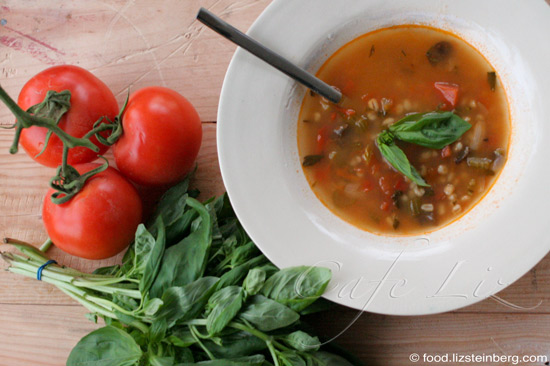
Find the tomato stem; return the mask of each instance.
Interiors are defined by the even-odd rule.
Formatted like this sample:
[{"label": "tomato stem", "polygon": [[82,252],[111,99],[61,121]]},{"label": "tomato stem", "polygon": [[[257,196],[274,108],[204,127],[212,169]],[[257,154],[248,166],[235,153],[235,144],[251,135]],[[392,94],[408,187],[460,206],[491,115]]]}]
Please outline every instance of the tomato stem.
[{"label": "tomato stem", "polygon": [[45,253],[46,252],[47,252],[53,243],[49,237],[46,240],[39,248],[40,251]]},{"label": "tomato stem", "polygon": [[[122,136],[123,132],[122,116],[127,106],[129,98],[129,91],[124,104],[119,113],[112,122],[108,117],[102,117],[95,122],[92,130],[87,133],[83,138],[90,138],[93,136],[95,136],[99,142],[107,146],[111,146],[118,141],[118,139]],[[109,136],[105,137],[100,133],[108,130],[110,130]],[[105,118],[108,123],[102,123]]]},{"label": "tomato stem", "polygon": [[[50,110],[45,110],[42,104],[51,102],[46,99],[42,103],[30,108],[30,110],[44,111],[45,115],[51,117],[45,117],[41,115],[34,115],[27,112],[20,108],[14,100],[4,90],[0,85],[0,99],[14,115],[17,120],[14,126],[16,129],[14,140],[9,152],[13,154],[17,152],[20,135],[22,129],[34,126],[42,127],[46,128],[56,134],[67,147],[71,148],[81,146],[88,148],[95,152],[99,152],[99,148],[88,139],[74,137],[65,132],[57,125],[58,121],[52,118],[54,115],[60,119],[67,109],[62,113],[55,113]],[[46,98],[54,98],[56,96],[55,92],[49,91]]]},{"label": "tomato stem", "polygon": [[66,152],[67,148],[65,146],[63,157],[63,164],[57,168],[56,174],[50,181],[50,186],[57,191],[51,195],[52,202],[56,204],[61,204],[68,201],[80,191],[88,179],[94,175],[106,170],[109,166],[108,161],[103,156],[99,156],[105,163],[81,175],[75,168],[67,164],[66,157]]},{"label": "tomato stem", "polygon": [[10,148],[11,155],[17,153],[22,130],[34,126],[46,128],[48,131],[46,135],[43,148],[36,156],[40,155],[46,150],[51,134],[56,134],[63,144],[62,164],[57,170],[55,175],[50,181],[50,186],[57,191],[50,197],[54,203],[59,204],[66,202],[79,192],[91,176],[107,169],[109,163],[105,160],[105,164],[82,175],[73,167],[68,164],[69,149],[80,146],[87,148],[95,152],[99,152],[99,148],[89,139],[94,135],[100,136],[99,132],[110,129],[119,131],[119,136],[123,130],[115,125],[101,123],[102,117],[94,124],[94,128],[81,139],[70,135],[57,125],[65,113],[69,111],[71,94],[68,90],[58,92],[51,90],[47,92],[46,96],[42,102],[31,107],[25,112],[8,94],[0,85],[0,99],[16,117],[16,123],[10,128],[15,128],[14,139]]}]

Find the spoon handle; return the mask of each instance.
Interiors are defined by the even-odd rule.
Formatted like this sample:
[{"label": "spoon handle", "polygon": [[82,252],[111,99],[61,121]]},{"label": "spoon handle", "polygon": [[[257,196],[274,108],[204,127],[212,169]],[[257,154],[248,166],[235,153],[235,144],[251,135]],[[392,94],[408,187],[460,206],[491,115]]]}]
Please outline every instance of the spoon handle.
[{"label": "spoon handle", "polygon": [[342,94],[337,90],[321,80],[274,52],[232,26],[204,8],[201,8],[197,16],[198,20],[221,35],[274,67],[307,87],[316,93],[326,98],[334,103],[338,103],[342,99]]}]

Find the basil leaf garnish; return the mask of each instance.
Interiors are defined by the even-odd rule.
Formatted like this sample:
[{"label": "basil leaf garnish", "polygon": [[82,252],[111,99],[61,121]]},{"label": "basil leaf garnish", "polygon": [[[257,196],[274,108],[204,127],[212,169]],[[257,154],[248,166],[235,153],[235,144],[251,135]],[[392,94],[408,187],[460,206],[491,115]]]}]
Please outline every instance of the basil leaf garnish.
[{"label": "basil leaf garnish", "polygon": [[409,162],[405,154],[394,142],[392,134],[387,131],[383,131],[377,138],[377,145],[383,157],[397,170],[419,186],[429,187],[429,186],[416,170]]},{"label": "basil leaf garnish", "polygon": [[389,131],[399,140],[434,149],[440,149],[454,142],[472,126],[454,113],[450,112],[432,112],[409,115],[390,126]]}]

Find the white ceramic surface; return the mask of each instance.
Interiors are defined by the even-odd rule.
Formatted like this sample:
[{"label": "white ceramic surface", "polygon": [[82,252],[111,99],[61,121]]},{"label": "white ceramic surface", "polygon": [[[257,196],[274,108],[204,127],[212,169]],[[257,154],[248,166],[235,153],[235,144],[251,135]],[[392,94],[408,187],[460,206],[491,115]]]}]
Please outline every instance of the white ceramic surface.
[{"label": "white ceramic surface", "polygon": [[362,1],[306,0],[275,0],[254,23],[248,34],[313,72],[338,48],[360,35],[378,28],[399,24],[424,24],[451,31],[472,44],[486,56],[501,77],[511,105],[512,135],[508,159],[499,179],[487,196],[461,219],[442,229],[426,235],[407,237],[386,237],[370,234],[346,223],[330,212],[311,191],[301,169],[297,148],[296,125],[304,88],[241,49],[235,53],[224,82],[218,116],[218,147],[222,176],[238,217],[253,240],[274,263],[281,267],[306,264],[327,266],[333,270],[333,279],[325,295],[329,300],[358,309],[384,314],[415,315],[448,311],[472,304],[493,295],[525,274],[550,250],[550,197],[546,183],[549,179],[550,131],[545,107],[550,103],[550,49],[547,38],[550,34],[550,7],[542,0],[438,0],[366,0]]}]

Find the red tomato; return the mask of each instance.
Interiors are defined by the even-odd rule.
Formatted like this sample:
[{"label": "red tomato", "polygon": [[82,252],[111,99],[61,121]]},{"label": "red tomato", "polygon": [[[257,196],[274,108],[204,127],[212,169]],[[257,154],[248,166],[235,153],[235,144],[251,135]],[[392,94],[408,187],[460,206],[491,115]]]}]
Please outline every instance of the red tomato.
[{"label": "red tomato", "polygon": [[404,177],[400,175],[395,179],[397,179],[394,185],[394,189],[397,191],[401,191],[403,192],[407,190],[408,190],[409,184],[405,182],[405,181]]},{"label": "red tomato", "polygon": [[[118,104],[113,94],[105,84],[91,73],[79,67],[70,65],[63,65],[49,68],[39,73],[32,78],[23,86],[18,99],[18,105],[24,110],[43,101],[48,91],[53,90],[59,92],[66,90],[71,92],[71,108],[60,120],[59,125],[65,132],[76,137],[81,137],[91,130],[95,122],[102,116],[106,116],[112,120],[119,113]],[[56,167],[62,163],[63,144],[59,138],[52,134],[46,149],[40,156],[35,157],[43,149],[47,128],[33,126],[22,130],[20,143],[29,156],[39,163],[51,167]],[[96,138],[92,136],[91,141],[101,149],[98,153],[84,147],[77,147],[69,150],[68,161],[70,165],[89,162],[95,160],[98,154],[103,154],[109,148],[98,142]]]},{"label": "red tomato", "polygon": [[166,186],[180,181],[193,169],[202,139],[202,127],[199,115],[190,102],[175,91],[161,87],[149,87],[139,90],[131,95],[122,117],[123,128],[124,132],[113,148],[116,163],[120,171],[127,177],[138,184],[146,186]]},{"label": "red tomato", "polygon": [[[69,254],[88,259],[102,259],[116,255],[129,245],[134,237],[136,229],[142,218],[142,204],[135,187],[115,169],[111,167],[89,178],[80,192],[67,202],[62,204],[54,204],[51,200],[51,196],[54,190],[50,189],[45,197],[42,214],[44,224],[48,234],[55,245]],[[89,163],[74,166],[81,174],[95,168],[100,164]]]},{"label": "red tomato", "polygon": [[381,190],[384,194],[388,196],[392,194],[391,185],[392,185],[388,177],[385,176],[381,176],[379,180],[379,185]]},{"label": "red tomato", "polygon": [[316,151],[315,149],[316,154],[321,154],[323,153],[325,148],[328,141],[329,136],[328,126],[324,126],[319,129],[317,136],[317,138]]},{"label": "red tomato", "polygon": [[457,102],[459,89],[459,85],[450,83],[442,82],[435,82],[434,87],[440,92],[444,99],[450,103],[452,108],[454,108],[455,107]]},{"label": "red tomato", "polygon": [[450,145],[446,145],[441,151],[441,154],[442,158],[446,158],[450,157],[452,153],[451,150]]},{"label": "red tomato", "polygon": [[347,117],[351,117],[356,114],[356,110],[352,109],[344,108],[342,108],[338,106],[335,106],[333,107],[341,113],[347,116]]},{"label": "red tomato", "polygon": [[373,188],[373,183],[371,181],[367,180],[366,180],[361,184],[360,188],[362,191],[366,193],[372,190]]},{"label": "red tomato", "polygon": [[392,203],[387,197],[381,204],[380,207],[381,210],[387,212],[390,210]]}]

